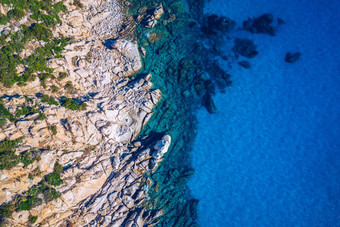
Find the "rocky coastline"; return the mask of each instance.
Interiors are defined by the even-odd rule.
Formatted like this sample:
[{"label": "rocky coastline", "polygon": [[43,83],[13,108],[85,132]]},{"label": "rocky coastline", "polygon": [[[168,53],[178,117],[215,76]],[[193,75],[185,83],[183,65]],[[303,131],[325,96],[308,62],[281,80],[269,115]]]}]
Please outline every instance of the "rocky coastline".
[{"label": "rocky coastline", "polygon": [[[0,138],[4,147],[10,141],[19,141],[13,157],[20,157],[26,154],[37,154],[36,160],[29,156],[27,166],[23,160],[15,165],[1,169],[0,193],[1,205],[1,224],[11,226],[122,226],[141,226],[155,223],[158,216],[162,215],[162,210],[149,210],[143,208],[149,187],[152,183],[145,174],[154,172],[171,143],[171,137],[165,134],[160,138],[146,145],[135,139],[143,127],[153,114],[153,108],[161,98],[160,90],[152,88],[151,73],[136,77],[135,73],[141,70],[142,66],[139,47],[131,34],[134,28],[124,14],[121,3],[114,1],[81,1],[81,5],[75,5],[73,1],[63,1],[68,10],[60,15],[61,23],[57,25],[53,31],[54,37],[72,37],[71,41],[66,45],[61,58],[50,58],[47,63],[56,75],[67,72],[67,82],[64,87],[65,79],[57,80],[47,79],[43,87],[37,79],[22,86],[15,84],[9,88],[1,85],[2,105],[9,115],[15,115],[17,119],[10,121],[6,117],[0,131]],[[78,111],[62,102],[61,106],[54,98],[65,100],[67,96],[71,104],[78,105]],[[25,55],[33,48],[34,43],[28,43],[26,47],[20,54]],[[30,23],[30,18],[22,18],[15,26],[20,27],[22,23]],[[2,26],[1,30],[14,29],[12,24]],[[54,85],[60,88],[56,93],[47,88]],[[2,4],[2,14],[10,9]],[[52,192],[53,198],[47,199],[48,192]],[[25,114],[18,114],[19,109]],[[3,152],[10,152],[6,147]],[[82,108],[76,103],[82,103]],[[39,108],[38,112],[31,111]],[[23,112],[26,109],[32,112]],[[50,178],[56,176],[60,179]]]}]

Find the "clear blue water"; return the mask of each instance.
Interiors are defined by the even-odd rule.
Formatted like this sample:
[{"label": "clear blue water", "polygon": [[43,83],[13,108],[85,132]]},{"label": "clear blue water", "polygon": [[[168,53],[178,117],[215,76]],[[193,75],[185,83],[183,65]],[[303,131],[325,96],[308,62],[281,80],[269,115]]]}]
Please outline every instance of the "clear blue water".
[{"label": "clear blue water", "polygon": [[[213,0],[208,3],[206,11],[225,15],[237,21],[239,25],[248,17],[258,16],[264,13],[271,13],[286,20],[286,24],[281,27],[275,37],[245,33],[238,35],[251,37],[257,45],[260,55],[251,60],[252,68],[248,70],[236,66],[231,69],[233,85],[225,94],[219,94],[214,97],[218,111],[216,115],[210,115],[203,109],[198,112],[198,133],[192,154],[193,164],[196,172],[190,180],[189,186],[194,196],[200,200],[198,211],[199,218],[198,223],[202,226],[340,226],[340,1],[310,0],[282,0],[278,1],[258,0]],[[294,64],[284,63],[284,56],[287,51],[302,51],[302,57]]]}]

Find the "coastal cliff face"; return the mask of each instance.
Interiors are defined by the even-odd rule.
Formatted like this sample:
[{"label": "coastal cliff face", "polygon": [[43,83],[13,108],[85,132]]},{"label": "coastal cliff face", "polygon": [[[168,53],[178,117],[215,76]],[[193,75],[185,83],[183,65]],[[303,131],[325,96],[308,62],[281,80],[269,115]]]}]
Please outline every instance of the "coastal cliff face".
[{"label": "coastal cliff face", "polygon": [[[145,146],[134,139],[150,118],[154,107],[161,98],[161,90],[153,89],[150,81],[151,75],[134,76],[142,67],[141,54],[145,56],[145,50],[139,48],[131,33],[134,29],[134,24],[124,14],[121,4],[114,0],[108,1],[62,1],[67,10],[59,14],[61,22],[52,29],[54,38],[70,38],[59,57],[54,54],[47,59],[46,66],[51,69],[50,78],[44,79],[40,77],[22,85],[18,83],[8,86],[1,84],[0,93],[4,112],[13,119],[2,117],[3,122],[0,132],[0,140],[4,147],[11,143],[16,144],[10,157],[21,157],[16,161],[12,161],[10,166],[6,165],[1,169],[0,191],[1,213],[6,214],[7,209],[12,213],[1,218],[2,223],[11,226],[86,226],[122,226],[142,226],[146,224],[154,224],[156,218],[163,214],[161,210],[146,211],[146,200],[149,186],[153,183],[146,175],[155,170],[170,146],[171,140],[169,134]],[[37,22],[26,15],[15,22],[11,20],[0,28],[3,31],[17,31],[22,25],[33,26]],[[46,45],[45,41],[33,40],[25,44],[25,48],[18,54],[24,58],[31,55],[38,48]],[[139,19],[152,27],[162,13],[162,8],[158,8],[153,16]],[[7,5],[1,5],[1,13],[6,14],[11,8]],[[16,66],[19,74],[27,66],[23,64]],[[1,148],[2,155],[12,149]],[[59,79],[53,81],[53,76]]]}]

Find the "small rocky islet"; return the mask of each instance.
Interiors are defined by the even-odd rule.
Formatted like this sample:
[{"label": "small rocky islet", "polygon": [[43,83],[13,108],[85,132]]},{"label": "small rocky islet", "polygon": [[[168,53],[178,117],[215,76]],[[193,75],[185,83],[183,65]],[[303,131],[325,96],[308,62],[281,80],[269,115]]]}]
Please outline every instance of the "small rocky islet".
[{"label": "small rocky islet", "polygon": [[[111,0],[106,2],[83,0],[48,1],[41,6],[35,1],[12,8],[10,0],[0,3],[1,58],[8,59],[11,71],[1,71],[0,136],[1,173],[0,214],[1,223],[10,226],[34,225],[41,226],[196,226],[198,200],[192,197],[186,184],[193,171],[190,160],[190,149],[196,133],[195,111],[203,105],[212,114],[217,112],[213,99],[216,92],[224,92],[232,83],[232,76],[218,63],[225,60],[233,67],[238,64],[246,69],[251,69],[250,59],[259,54],[253,40],[237,38],[232,32],[238,29],[236,23],[227,17],[203,14],[204,0],[130,1]],[[272,26],[273,16],[267,14],[245,21],[242,29],[255,33],[275,34],[276,27]],[[218,46],[222,42],[234,42],[230,53],[220,53]],[[295,62],[301,55],[296,53],[285,56],[287,62]],[[278,27],[283,21],[278,19]]]}]

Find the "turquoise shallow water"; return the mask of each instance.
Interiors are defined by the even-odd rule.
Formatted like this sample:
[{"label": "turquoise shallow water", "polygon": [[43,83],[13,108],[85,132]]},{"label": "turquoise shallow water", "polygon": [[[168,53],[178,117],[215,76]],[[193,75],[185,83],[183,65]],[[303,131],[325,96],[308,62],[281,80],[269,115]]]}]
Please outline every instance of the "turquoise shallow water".
[{"label": "turquoise shallow water", "polygon": [[[224,15],[236,20],[239,24],[248,17],[269,13],[284,19],[286,23],[279,29],[275,37],[239,32],[232,35],[251,38],[258,45],[259,55],[251,60],[252,68],[247,70],[236,65],[230,70],[234,85],[224,94],[217,94],[214,98],[218,110],[218,114],[210,115],[202,108],[198,113],[198,133],[192,154],[193,166],[197,171],[190,179],[189,186],[194,196],[200,200],[198,211],[198,223],[202,226],[340,226],[340,67],[339,63],[340,57],[340,1],[296,1],[292,0],[284,1],[246,0],[241,2],[236,0],[212,0],[207,4],[206,11]],[[284,63],[284,56],[287,51],[301,51],[303,57],[293,64]]]}]

